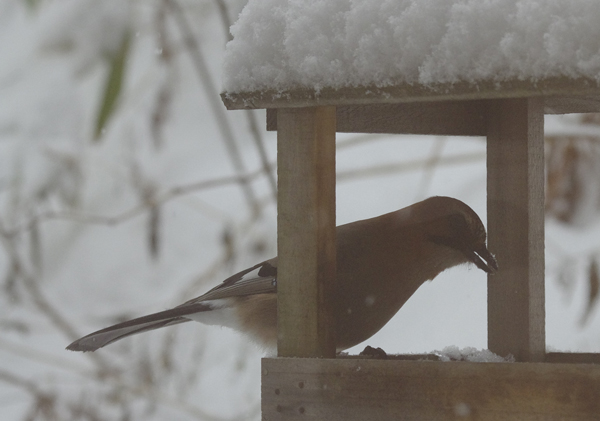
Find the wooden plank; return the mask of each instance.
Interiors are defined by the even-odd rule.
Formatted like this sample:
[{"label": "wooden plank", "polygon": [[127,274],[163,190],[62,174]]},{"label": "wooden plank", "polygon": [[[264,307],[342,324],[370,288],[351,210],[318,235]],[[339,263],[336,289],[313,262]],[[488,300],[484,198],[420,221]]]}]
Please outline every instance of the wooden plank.
[{"label": "wooden plank", "polygon": [[460,419],[483,420],[545,420],[597,420],[600,412],[600,366],[592,365],[530,363],[491,363],[365,360],[335,359],[262,359],[262,419],[266,421],[277,420],[367,420],[371,421],[408,420],[451,420]]},{"label": "wooden plank", "polygon": [[[544,362],[549,363],[560,363],[583,364],[600,364],[600,353],[584,353],[554,352],[550,352],[545,354]],[[441,359],[438,354],[388,354],[385,359],[390,360],[435,361],[440,361]],[[358,355],[343,355],[336,358],[355,359],[377,359],[377,357]]]},{"label": "wooden plank", "polygon": [[[348,133],[416,134],[448,136],[485,136],[487,132],[487,101],[483,100],[461,101],[414,102],[410,103],[351,105],[337,107],[337,132]],[[544,99],[544,114],[585,113],[600,112],[600,98],[574,97],[549,97]],[[267,131],[277,131],[277,109],[267,109]]]},{"label": "wooden plank", "polygon": [[[600,364],[600,353],[579,353],[557,352],[551,352],[545,354],[544,362],[551,363]],[[388,360],[404,360],[423,361],[427,360],[432,361],[440,361],[441,359],[438,354],[388,354],[385,359]],[[377,359],[377,357],[358,355],[343,355],[336,358],[355,359]]]},{"label": "wooden plank", "polygon": [[549,363],[564,363],[587,364],[600,364],[600,353],[569,353],[555,352],[551,352],[546,354],[545,361]]},{"label": "wooden plank", "polygon": [[287,109],[278,111],[278,271],[278,355],[300,357],[335,357],[334,326],[329,296],[334,285],[336,268],[335,229],[335,107],[317,107],[313,108]]},{"label": "wooden plank", "polygon": [[[356,133],[407,134],[419,134],[469,136],[485,136],[487,132],[486,101],[450,101],[446,102],[422,103],[352,105],[337,107],[336,119],[337,123],[337,132]],[[277,109],[267,109],[267,130],[277,131]]]},{"label": "wooden plank", "polygon": [[580,113],[593,113],[600,112],[600,97],[595,97],[597,98],[582,96],[584,97],[570,97],[549,97],[545,98],[545,106],[544,110],[545,114],[557,114]]},{"label": "wooden plank", "polygon": [[[318,90],[301,88],[282,91],[278,89],[253,92],[243,92],[239,93],[225,92],[220,95],[227,109],[281,108],[332,105],[337,106],[367,104],[447,101],[452,100],[456,101],[490,99],[541,97],[559,97],[582,98],[600,100],[600,82],[589,78],[570,78],[563,76],[531,81],[527,80],[510,80],[502,82],[489,80],[472,83],[463,82],[426,85],[402,83],[384,87],[370,86],[362,87],[330,88],[326,87]],[[562,112],[577,112],[563,108]]]},{"label": "wooden plank", "polygon": [[[579,353],[557,352],[551,352],[545,354],[544,362],[549,363],[560,363],[583,364],[600,364],[600,353]],[[440,361],[441,359],[438,354],[388,354],[385,360],[402,360],[423,361],[427,360],[432,361]],[[353,359],[378,359],[376,357],[357,355],[343,355],[336,358]]]},{"label": "wooden plank", "polygon": [[496,274],[488,277],[488,345],[490,350],[502,356],[513,354],[518,361],[543,361],[545,349],[544,264],[544,173],[543,100],[539,99],[494,100],[489,107],[489,130],[487,140],[487,204],[488,244],[490,251],[496,255],[500,269]]},{"label": "wooden plank", "polygon": [[441,359],[439,355],[435,354],[388,354],[384,359],[378,356],[354,354],[355,355],[338,354],[335,358],[350,359],[375,359],[396,360],[403,361],[401,360],[420,361],[440,361]]}]

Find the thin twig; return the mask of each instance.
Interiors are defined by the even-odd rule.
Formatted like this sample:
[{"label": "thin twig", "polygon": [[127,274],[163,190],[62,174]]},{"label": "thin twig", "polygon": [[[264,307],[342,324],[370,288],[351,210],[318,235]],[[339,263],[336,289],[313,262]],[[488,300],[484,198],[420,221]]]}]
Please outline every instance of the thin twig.
[{"label": "thin twig", "polygon": [[[269,161],[265,146],[264,139],[259,129],[256,115],[254,110],[245,110],[243,111],[246,116],[252,137],[257,148],[263,169],[270,185],[274,199],[277,200],[277,183],[272,166]],[[224,0],[214,0],[217,5],[221,19],[221,21],[225,34],[225,39],[230,42],[233,38],[230,31],[232,23],[229,14],[227,5]]]},{"label": "thin twig", "polygon": [[251,134],[258,151],[263,170],[269,182],[274,200],[277,201],[277,183],[273,169],[273,165],[269,161],[263,137],[258,127],[256,115],[253,110],[246,110],[244,112],[247,118]]},{"label": "thin twig", "polygon": [[29,392],[35,394],[39,393],[39,389],[35,383],[20,377],[15,374],[10,373],[4,370],[0,370],[0,381],[7,383],[20,388],[24,389]]},{"label": "thin twig", "polygon": [[[117,225],[134,217],[143,214],[148,211],[148,206],[157,206],[181,196],[196,192],[201,190],[219,187],[240,182],[249,182],[263,174],[263,169],[241,176],[230,176],[174,187],[153,199],[153,203],[143,203],[113,216],[96,215],[70,211],[51,211],[42,212],[20,225],[15,226],[9,229],[0,226],[0,236],[9,239],[28,229],[38,221],[51,220],[71,220],[89,224],[108,225]],[[375,177],[409,171],[417,170],[430,163],[430,158],[422,160],[418,160],[402,163],[396,163],[384,165],[379,165],[337,172],[337,182],[345,182],[364,177]],[[473,153],[471,154],[463,154],[441,158],[437,161],[437,165],[456,165],[480,161],[485,158],[485,153]],[[263,208],[259,199],[257,204],[259,211]],[[250,220],[255,220],[257,215],[254,215]],[[275,163],[270,163],[271,167],[275,167]]]},{"label": "thin twig", "polygon": [[[51,304],[44,295],[34,278],[21,270],[20,274],[21,274],[22,283],[31,296],[36,306],[69,340],[73,341],[81,336],[60,312],[60,311]],[[95,361],[103,372],[110,372],[110,365],[100,354],[88,353],[89,357]]]},{"label": "thin twig", "polygon": [[112,225],[116,225],[148,211],[148,207],[157,206],[181,196],[197,192],[202,190],[221,187],[237,183],[250,182],[262,174],[262,169],[245,175],[230,176],[207,180],[180,186],[173,187],[162,194],[156,196],[151,203],[145,202],[113,216],[107,216],[88,214],[82,212],[49,210],[38,214],[22,224],[9,228],[4,228],[0,225],[0,236],[9,239],[29,229],[38,222],[48,220],[72,220],[89,224]]},{"label": "thin twig", "polygon": [[[218,273],[231,261],[231,251],[225,248],[221,253],[203,273],[195,277],[178,295],[177,303],[191,299],[191,295],[198,294],[198,288],[210,280],[215,278]],[[248,233],[258,217],[254,215],[237,227],[237,231],[240,235],[244,235]]]},{"label": "thin twig", "polygon": [[353,147],[359,145],[363,143],[367,143],[371,144],[375,141],[382,140],[389,140],[389,135],[375,134],[357,134],[355,135],[336,142],[336,150],[338,151],[347,148]]},{"label": "thin twig", "polygon": [[224,268],[229,259],[227,253],[223,252],[203,273],[193,278],[185,288],[178,293],[175,302],[183,302],[191,299],[193,295],[198,294],[198,288],[203,285],[208,281],[214,279],[219,272]]},{"label": "thin twig", "polygon": [[[50,393],[44,391],[33,381],[27,380],[5,370],[0,370],[0,381],[21,389],[30,394],[34,400],[28,414],[22,419],[30,420],[41,418],[46,419],[59,419],[55,410],[56,396]],[[37,416],[41,413],[42,417]]]},{"label": "thin twig", "polygon": [[[337,182],[350,181],[358,178],[373,177],[380,176],[415,170],[419,169],[428,164],[429,159],[425,159],[401,163],[396,163],[384,165],[378,165],[362,168],[337,172]],[[449,156],[439,159],[438,165],[456,165],[485,160],[487,154],[483,153],[473,153],[469,154],[462,154],[453,156]]]},{"label": "thin twig", "polygon": [[93,376],[93,372],[82,365],[77,364],[71,359],[63,358],[40,349],[25,346],[0,338],[0,349],[30,361],[34,361],[51,366],[76,373],[85,377],[89,377]]},{"label": "thin twig", "polygon": [[423,199],[426,197],[426,193],[431,183],[434,174],[443,152],[443,150],[446,144],[447,138],[442,137],[434,139],[432,151],[427,163],[423,169],[423,172],[419,188],[417,190],[417,196],[414,201],[418,201]]},{"label": "thin twig", "polygon": [[225,39],[230,42],[233,38],[229,29],[230,29],[232,23],[230,19],[227,5],[224,0],[215,0],[221,19],[222,24],[225,34]]},{"label": "thin twig", "polygon": [[[184,40],[184,44],[191,58],[197,74],[206,92],[206,96],[225,144],[227,150],[235,170],[238,174],[242,174],[246,172],[243,160],[235,141],[234,135],[227,118],[224,107],[220,100],[219,93],[213,80],[203,56],[200,47],[195,38],[192,28],[178,2],[174,0],[163,0],[169,7],[182,33]],[[252,213],[258,213],[260,208],[252,187],[248,182],[242,179],[240,182],[244,194]]]},{"label": "thin twig", "polygon": [[[15,268],[16,274],[31,297],[33,302],[40,312],[46,316],[69,340],[75,340],[80,336],[67,320],[46,298],[37,283],[35,278],[27,272],[25,267],[22,263],[15,248],[10,239],[0,234],[0,241],[5,248],[6,252]],[[110,364],[100,355],[90,354],[90,358],[94,360],[103,371],[109,371]]]},{"label": "thin twig", "polygon": [[[139,397],[151,398],[156,401],[172,408],[191,415],[200,419],[215,421],[230,421],[242,419],[246,419],[255,414],[257,409],[255,404],[242,414],[232,417],[221,417],[210,414],[188,402],[175,397],[159,393],[154,390],[149,393],[148,388],[130,385],[123,379],[110,378],[106,380],[114,387],[119,389],[120,393],[127,392]],[[48,395],[40,389],[36,383],[22,378],[17,375],[0,369],[0,381],[7,383],[24,390],[36,397],[42,397]]]}]

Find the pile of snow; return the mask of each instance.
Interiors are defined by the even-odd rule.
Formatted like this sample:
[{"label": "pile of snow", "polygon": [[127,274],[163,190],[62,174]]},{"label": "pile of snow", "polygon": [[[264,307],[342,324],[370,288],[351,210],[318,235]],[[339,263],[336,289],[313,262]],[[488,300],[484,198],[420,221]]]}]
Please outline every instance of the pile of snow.
[{"label": "pile of snow", "polygon": [[486,349],[478,349],[473,347],[459,348],[456,346],[448,346],[440,351],[434,351],[434,354],[438,356],[441,361],[458,361],[481,362],[514,362],[514,358],[511,354],[504,358]]},{"label": "pile of snow", "polygon": [[454,0],[250,0],[231,29],[234,39],[227,45],[223,69],[223,90],[230,93],[263,90],[284,90],[303,87],[319,90],[324,87],[374,86],[383,87],[402,82],[430,85],[438,83],[475,82],[483,80],[534,79],[561,76],[590,78],[600,81],[600,2],[596,0]]}]

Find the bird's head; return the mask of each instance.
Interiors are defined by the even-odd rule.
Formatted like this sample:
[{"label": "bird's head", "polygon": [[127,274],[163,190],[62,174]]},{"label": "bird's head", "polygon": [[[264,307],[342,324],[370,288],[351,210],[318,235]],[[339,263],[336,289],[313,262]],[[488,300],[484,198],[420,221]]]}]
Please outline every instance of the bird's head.
[{"label": "bird's head", "polygon": [[432,197],[419,203],[420,212],[424,217],[423,224],[426,228],[426,235],[428,240],[438,245],[448,247],[459,252],[466,262],[472,262],[479,268],[488,273],[493,273],[497,271],[498,267],[495,257],[491,254],[486,245],[486,230],[478,215],[467,205],[459,200],[448,197]]}]

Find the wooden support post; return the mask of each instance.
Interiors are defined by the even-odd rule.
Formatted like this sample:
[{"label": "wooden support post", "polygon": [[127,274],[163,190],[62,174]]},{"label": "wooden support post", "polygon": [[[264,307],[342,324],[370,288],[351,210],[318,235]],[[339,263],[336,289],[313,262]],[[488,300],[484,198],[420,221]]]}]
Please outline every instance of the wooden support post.
[{"label": "wooden support post", "polygon": [[487,152],[487,202],[489,250],[496,255],[500,270],[488,278],[488,345],[490,350],[502,356],[513,354],[518,361],[543,361],[545,352],[544,243],[544,156],[543,133],[543,99],[518,99],[496,100],[490,102],[488,119]]},{"label": "wooden support post", "polygon": [[309,108],[281,109],[277,112],[278,142],[278,355],[282,357],[335,357],[334,326],[329,296],[334,285],[336,265],[335,230],[335,153],[336,107],[313,107]]}]

